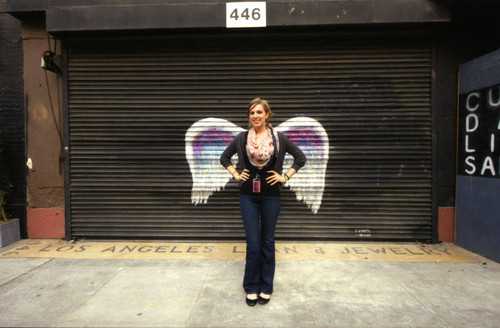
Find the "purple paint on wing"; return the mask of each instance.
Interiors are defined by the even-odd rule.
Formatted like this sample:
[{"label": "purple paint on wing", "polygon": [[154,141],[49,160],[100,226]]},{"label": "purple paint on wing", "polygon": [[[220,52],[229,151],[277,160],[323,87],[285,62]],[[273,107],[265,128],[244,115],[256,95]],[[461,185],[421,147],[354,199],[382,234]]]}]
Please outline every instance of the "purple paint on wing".
[{"label": "purple paint on wing", "polygon": [[193,141],[193,150],[195,158],[202,158],[214,152],[220,155],[220,154],[234,138],[235,134],[229,131],[222,130],[218,130],[216,127],[211,129],[203,131],[196,136]]},{"label": "purple paint on wing", "polygon": [[318,133],[313,127],[308,126],[299,128],[289,130],[284,133],[291,141],[301,149],[312,148],[315,153],[319,154],[319,158],[323,158],[324,155],[322,151],[323,150],[324,142],[322,136],[318,134]]}]

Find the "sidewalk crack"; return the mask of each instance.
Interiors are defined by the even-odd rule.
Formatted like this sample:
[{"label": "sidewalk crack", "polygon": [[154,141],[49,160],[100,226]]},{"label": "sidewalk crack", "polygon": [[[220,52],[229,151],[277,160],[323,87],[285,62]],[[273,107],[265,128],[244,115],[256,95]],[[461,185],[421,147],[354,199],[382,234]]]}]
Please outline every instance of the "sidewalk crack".
[{"label": "sidewalk crack", "polygon": [[40,268],[48,263],[52,262],[54,259],[55,258],[51,258],[25,272],[15,277],[0,285],[0,289],[1,288],[9,284],[14,281],[15,281]]},{"label": "sidewalk crack", "polygon": [[431,308],[418,298],[416,294],[407,286],[399,281],[399,280],[388,271],[383,268],[379,263],[376,263],[377,266],[388,275],[399,285],[412,297],[421,305],[431,313],[438,319],[439,319],[441,323],[447,327],[452,327],[438,314]]}]

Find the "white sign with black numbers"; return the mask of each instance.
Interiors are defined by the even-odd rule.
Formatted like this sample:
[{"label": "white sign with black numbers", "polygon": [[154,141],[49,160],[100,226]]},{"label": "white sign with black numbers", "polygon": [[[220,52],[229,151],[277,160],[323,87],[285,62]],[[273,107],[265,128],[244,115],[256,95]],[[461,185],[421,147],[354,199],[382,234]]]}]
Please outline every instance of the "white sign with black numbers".
[{"label": "white sign with black numbers", "polygon": [[230,2],[226,4],[226,28],[236,28],[259,27],[266,27],[266,2]]}]

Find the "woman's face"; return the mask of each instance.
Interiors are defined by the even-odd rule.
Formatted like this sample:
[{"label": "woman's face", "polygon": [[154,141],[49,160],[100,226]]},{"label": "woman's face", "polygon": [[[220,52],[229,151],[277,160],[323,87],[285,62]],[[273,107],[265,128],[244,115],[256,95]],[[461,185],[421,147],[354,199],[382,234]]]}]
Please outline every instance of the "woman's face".
[{"label": "woman's face", "polygon": [[256,130],[266,125],[266,121],[269,117],[269,113],[267,113],[262,105],[258,104],[251,109],[249,113],[249,119],[252,125]]}]

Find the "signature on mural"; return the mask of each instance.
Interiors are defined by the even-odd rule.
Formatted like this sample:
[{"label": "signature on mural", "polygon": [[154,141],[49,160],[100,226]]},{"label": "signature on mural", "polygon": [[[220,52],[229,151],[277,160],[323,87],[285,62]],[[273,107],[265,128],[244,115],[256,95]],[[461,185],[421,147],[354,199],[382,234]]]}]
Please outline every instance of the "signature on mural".
[{"label": "signature on mural", "polygon": [[[206,203],[208,199],[214,192],[224,188],[231,178],[219,162],[220,155],[238,133],[245,130],[224,119],[214,118],[206,118],[196,122],[188,129],[185,136],[186,156],[190,169],[193,181],[191,199],[194,204]],[[325,183],[325,177],[329,151],[329,145],[327,133],[321,124],[314,119],[307,117],[298,117],[288,120],[277,126],[276,130],[283,133],[304,152],[308,159],[306,165],[289,181],[285,185],[295,192],[298,201],[303,201],[315,215],[321,206]],[[290,167],[293,162],[293,156],[286,154],[284,168]],[[232,159],[235,166],[237,162],[237,154]]]}]

